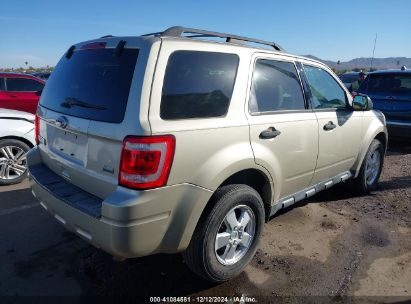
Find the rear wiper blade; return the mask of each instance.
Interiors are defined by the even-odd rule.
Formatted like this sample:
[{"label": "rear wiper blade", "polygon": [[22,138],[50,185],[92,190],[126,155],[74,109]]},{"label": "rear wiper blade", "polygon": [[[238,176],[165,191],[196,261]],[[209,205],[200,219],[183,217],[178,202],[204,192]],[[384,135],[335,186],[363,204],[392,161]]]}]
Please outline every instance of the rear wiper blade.
[{"label": "rear wiper blade", "polygon": [[69,97],[65,98],[64,102],[61,103],[61,106],[68,108],[70,108],[73,106],[78,106],[86,108],[102,110],[106,110],[106,107],[95,105],[82,101],[72,97]]}]

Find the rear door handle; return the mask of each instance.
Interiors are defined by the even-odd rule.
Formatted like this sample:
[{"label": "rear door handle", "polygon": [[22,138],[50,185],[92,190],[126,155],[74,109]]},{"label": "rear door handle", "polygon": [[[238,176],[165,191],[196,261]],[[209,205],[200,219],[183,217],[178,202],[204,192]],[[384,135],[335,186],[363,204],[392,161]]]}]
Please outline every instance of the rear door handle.
[{"label": "rear door handle", "polygon": [[9,97],[13,98],[17,98],[19,96],[15,95],[9,95]]},{"label": "rear door handle", "polygon": [[259,137],[262,139],[269,139],[274,138],[281,134],[281,132],[273,127],[269,127],[269,128],[261,132]]},{"label": "rear door handle", "polygon": [[327,131],[330,130],[335,129],[336,127],[336,125],[331,121],[328,122],[328,123],[324,125],[323,129]]}]

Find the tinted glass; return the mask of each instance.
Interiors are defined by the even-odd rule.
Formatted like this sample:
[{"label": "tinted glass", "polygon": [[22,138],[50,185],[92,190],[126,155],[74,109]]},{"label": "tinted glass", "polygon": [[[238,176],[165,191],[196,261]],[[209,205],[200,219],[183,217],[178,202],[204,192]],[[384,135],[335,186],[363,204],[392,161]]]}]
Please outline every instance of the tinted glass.
[{"label": "tinted glass", "polygon": [[10,91],[18,91],[25,92],[23,91],[34,92],[39,91],[43,89],[44,85],[44,84],[41,83],[31,79],[19,78],[7,78],[7,90]]},{"label": "tinted glass", "polygon": [[114,56],[114,49],[87,49],[85,50],[75,51],[70,59],[63,57],[54,70],[49,79],[42,94],[41,101],[41,105],[52,110],[65,114],[88,119],[107,122],[118,123],[123,120],[127,104],[130,87],[138,54],[138,49],[124,49],[120,56]]},{"label": "tinted glass", "polygon": [[317,109],[326,108],[346,108],[346,97],[345,92],[342,88],[330,74],[321,68],[309,66],[304,65],[304,69],[310,88],[312,95],[312,99],[311,99],[313,108]]},{"label": "tinted glass", "polygon": [[252,113],[283,110],[294,110],[305,109],[304,99],[300,82],[295,67],[293,63],[278,61],[267,60],[257,60],[254,71],[249,106],[250,112]]},{"label": "tinted glass", "polygon": [[367,78],[365,82],[361,86],[360,91],[367,94],[376,94],[380,93],[394,95],[411,95],[411,74],[394,74],[370,74]]},{"label": "tinted glass", "polygon": [[177,51],[172,54],[169,59],[164,80],[160,110],[160,115],[162,119],[170,120],[175,119],[200,118],[217,117],[224,116],[227,112],[232,94],[239,60],[237,55],[209,52],[187,51]]},{"label": "tinted glass", "polygon": [[358,80],[359,78],[358,74],[341,74],[343,75],[339,75],[339,77],[343,83],[352,83]]},{"label": "tinted glass", "polygon": [[0,91],[4,91],[5,89],[5,85],[4,78],[0,78]]}]

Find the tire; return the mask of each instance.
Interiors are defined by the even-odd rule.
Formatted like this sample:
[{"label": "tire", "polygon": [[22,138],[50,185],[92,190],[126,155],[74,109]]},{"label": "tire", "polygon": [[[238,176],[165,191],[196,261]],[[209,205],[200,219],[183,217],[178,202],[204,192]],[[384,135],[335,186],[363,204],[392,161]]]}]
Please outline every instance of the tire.
[{"label": "tire", "polygon": [[[260,238],[264,223],[265,215],[264,206],[260,195],[252,188],[246,185],[227,185],[217,190],[212,199],[212,209],[202,215],[187,249],[183,254],[186,263],[193,272],[211,282],[223,282],[229,280],[242,272],[253,257],[257,249],[258,242]],[[216,244],[222,247],[216,251]],[[217,234],[219,234],[219,240],[222,242],[217,242]],[[232,229],[234,225],[238,225]],[[233,213],[235,217],[234,222]]]},{"label": "tire", "polygon": [[377,187],[378,181],[382,171],[383,164],[385,151],[384,147],[380,141],[375,138],[371,143],[365,156],[363,162],[361,166],[360,172],[357,178],[353,180],[354,187],[356,191],[360,194],[366,194],[376,189]]},{"label": "tire", "polygon": [[9,185],[19,183],[27,176],[27,160],[25,155],[31,148],[25,143],[21,141],[13,139],[4,139],[0,141],[0,185]]}]

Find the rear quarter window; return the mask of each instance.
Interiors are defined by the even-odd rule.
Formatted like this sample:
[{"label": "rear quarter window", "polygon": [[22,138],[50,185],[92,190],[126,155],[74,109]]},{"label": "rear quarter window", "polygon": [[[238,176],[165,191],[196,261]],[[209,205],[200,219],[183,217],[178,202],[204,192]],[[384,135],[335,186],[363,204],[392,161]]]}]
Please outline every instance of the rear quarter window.
[{"label": "rear quarter window", "polygon": [[160,117],[165,120],[170,120],[196,118],[205,118],[225,116],[228,110],[232,94],[236,76],[239,59],[237,55],[231,54],[213,52],[191,51],[175,51],[169,58],[164,79],[160,109]]}]

